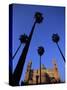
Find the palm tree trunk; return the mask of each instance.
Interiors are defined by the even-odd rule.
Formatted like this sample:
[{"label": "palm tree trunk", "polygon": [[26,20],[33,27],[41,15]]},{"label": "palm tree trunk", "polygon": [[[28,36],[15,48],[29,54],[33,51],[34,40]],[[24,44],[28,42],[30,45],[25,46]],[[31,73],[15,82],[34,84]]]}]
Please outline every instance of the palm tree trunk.
[{"label": "palm tree trunk", "polygon": [[13,81],[14,85],[19,85],[19,83],[23,69],[25,62],[25,61],[28,51],[32,37],[36,23],[36,21],[35,21],[29,36],[28,41],[25,46],[23,50],[17,65],[15,70],[13,74]]},{"label": "palm tree trunk", "polygon": [[22,44],[21,42],[15,53],[13,57],[12,56],[12,60],[13,60],[20,48]]},{"label": "palm tree trunk", "polygon": [[64,61],[65,62],[66,61],[64,56],[58,44],[59,43],[56,43],[59,50]]}]

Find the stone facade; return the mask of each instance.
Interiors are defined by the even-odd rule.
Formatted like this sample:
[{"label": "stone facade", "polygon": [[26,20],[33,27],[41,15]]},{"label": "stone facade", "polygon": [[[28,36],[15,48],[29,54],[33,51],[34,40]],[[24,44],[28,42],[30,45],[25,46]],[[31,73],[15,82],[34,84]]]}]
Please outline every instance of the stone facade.
[{"label": "stone facade", "polygon": [[[52,69],[48,69],[44,67],[44,65],[41,66],[41,82],[42,84],[46,83],[44,84],[56,83],[60,82],[60,79],[57,65],[55,61],[54,59],[53,64],[54,65]],[[25,76],[24,82],[28,83],[29,84],[39,84],[40,82],[40,69],[35,70],[31,69],[32,63],[31,61],[30,61],[27,66],[27,70]]]}]

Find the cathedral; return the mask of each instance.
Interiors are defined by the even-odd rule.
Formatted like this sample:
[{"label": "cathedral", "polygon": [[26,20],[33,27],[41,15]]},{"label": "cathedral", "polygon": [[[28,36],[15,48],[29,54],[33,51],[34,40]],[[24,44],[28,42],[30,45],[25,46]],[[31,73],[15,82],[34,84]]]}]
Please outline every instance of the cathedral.
[{"label": "cathedral", "polygon": [[57,65],[55,60],[53,60],[53,68],[52,69],[48,69],[43,65],[41,65],[41,83],[40,82],[40,69],[34,70],[35,69],[31,69],[32,63],[32,61],[29,62],[27,66],[27,69],[25,75],[24,83],[27,84],[31,84],[29,85],[33,84],[31,85],[37,84],[46,84],[59,83],[61,82],[59,74]]}]

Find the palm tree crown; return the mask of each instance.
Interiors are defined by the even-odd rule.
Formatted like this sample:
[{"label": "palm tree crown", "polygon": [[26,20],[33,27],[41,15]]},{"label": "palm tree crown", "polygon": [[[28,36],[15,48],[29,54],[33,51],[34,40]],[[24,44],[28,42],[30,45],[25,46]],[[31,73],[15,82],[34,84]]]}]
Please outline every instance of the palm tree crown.
[{"label": "palm tree crown", "polygon": [[26,34],[22,34],[24,35],[21,35],[19,39],[21,43],[26,43],[28,40],[28,36]]},{"label": "palm tree crown", "polygon": [[44,52],[44,48],[41,46],[39,47],[38,48],[38,53],[41,57],[42,56]]},{"label": "palm tree crown", "polygon": [[52,37],[53,42],[58,43],[60,39],[58,34],[53,34]]},{"label": "palm tree crown", "polygon": [[37,23],[41,23],[43,20],[43,18],[42,13],[38,12],[35,13],[35,18]]}]

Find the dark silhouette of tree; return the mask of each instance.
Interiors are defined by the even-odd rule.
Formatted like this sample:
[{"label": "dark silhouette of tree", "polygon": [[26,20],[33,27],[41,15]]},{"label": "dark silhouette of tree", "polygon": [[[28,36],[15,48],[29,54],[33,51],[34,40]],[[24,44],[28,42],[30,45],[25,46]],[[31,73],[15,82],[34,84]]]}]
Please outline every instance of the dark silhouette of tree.
[{"label": "dark silhouette of tree", "polygon": [[25,34],[23,35],[21,35],[19,39],[20,40],[20,44],[12,58],[12,60],[13,60],[20,48],[22,44],[26,44],[28,40],[28,36]]},{"label": "dark silhouette of tree", "polygon": [[41,83],[41,57],[44,53],[44,48],[41,46],[37,48],[39,49],[37,50],[40,57],[40,85]]},{"label": "dark silhouette of tree", "polygon": [[26,44],[28,40],[28,36],[25,34],[23,35],[21,35],[19,39],[21,43],[22,43]]},{"label": "dark silhouette of tree", "polygon": [[36,12],[35,15],[35,17],[36,21],[34,22],[41,23],[43,20],[43,18],[41,13],[40,12]]},{"label": "dark silhouette of tree", "polygon": [[[35,17],[35,22],[34,23],[31,31],[29,37],[26,36],[28,35],[24,35],[24,38],[23,35],[22,35],[20,39],[22,41],[20,42],[26,43],[24,48],[23,49],[23,50],[20,57],[17,65],[15,70],[13,74],[13,85],[19,85],[19,80],[20,80],[23,69],[25,62],[25,61],[29,48],[32,37],[36,23],[40,23],[39,24],[43,21],[43,17],[41,13],[40,12],[36,12],[35,15],[34,19]],[[23,40],[21,39],[23,38]]]},{"label": "dark silhouette of tree", "polygon": [[57,46],[63,59],[65,63],[65,58],[60,48],[58,43],[60,39],[59,35],[57,34],[53,34],[52,36],[52,40],[55,44],[56,43]]},{"label": "dark silhouette of tree", "polygon": [[44,52],[44,48],[41,46],[39,47],[38,48],[38,53],[41,57],[42,56]]}]

